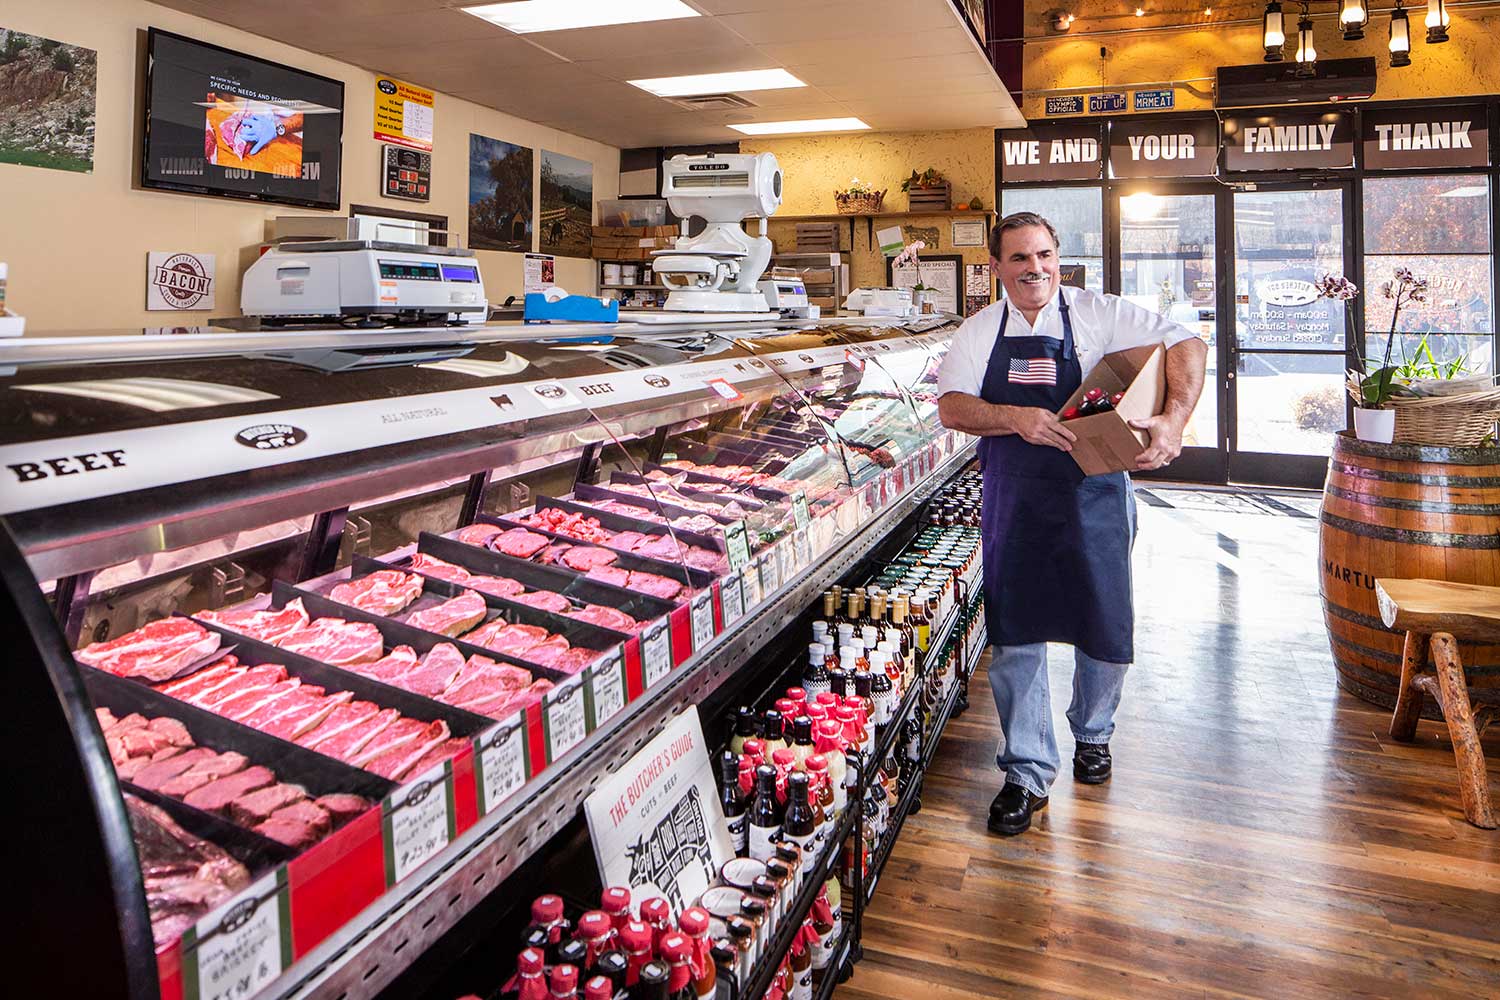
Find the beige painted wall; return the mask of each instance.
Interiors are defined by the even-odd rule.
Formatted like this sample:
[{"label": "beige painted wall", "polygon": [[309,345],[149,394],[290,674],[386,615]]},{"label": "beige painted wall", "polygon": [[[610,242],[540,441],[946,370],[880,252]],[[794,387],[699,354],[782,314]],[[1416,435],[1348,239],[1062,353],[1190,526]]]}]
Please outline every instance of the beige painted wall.
[{"label": "beige painted wall", "polygon": [[[955,204],[978,196],[987,207],[994,208],[994,130],[982,129],[896,133],[863,133],[741,141],[741,152],[772,152],[777,158],[785,177],[785,200],[777,215],[811,215],[837,212],[833,193],[856,177],[886,191],[885,208],[903,213],[907,209],[907,196],[900,191],[900,182],[914,170],[936,167],[952,182]],[[867,225],[862,219],[855,222],[855,238],[850,257],[853,286],[885,285],[885,263],[867,236]],[[916,217],[897,220],[876,220],[876,228],[899,224],[938,230],[940,242],[926,253],[948,254],[961,253],[967,263],[984,263],[989,257],[982,248],[955,250],[951,244],[951,219],[943,217]],[[780,252],[795,249],[795,223],[772,220],[771,235]]]},{"label": "beige painted wall", "polygon": [[[238,313],[240,273],[266,234],[265,221],[277,215],[318,214],[315,210],[132,188],[132,167],[139,155],[134,129],[140,92],[136,53],[146,27],[154,26],[339,79],[346,83],[342,199],[344,216],[353,203],[446,214],[451,227],[466,235],[468,134],[473,132],[533,147],[538,173],[541,148],[594,162],[594,198],[615,198],[618,184],[619,150],[440,94],[435,107],[434,197],[427,204],[379,198],[380,144],[372,138],[374,75],[366,70],[139,0],[0,0],[0,25],[94,49],[98,52],[97,131],[92,175],[0,164],[0,261],[9,262],[9,306],[28,318],[27,332],[176,325]],[[215,253],[218,282],[216,309],[186,313],[146,312],[146,256],[152,249]],[[522,291],[522,256],[481,250],[477,255],[491,302]],[[592,260],[558,258],[557,281],[571,290],[594,292],[596,267]]]}]

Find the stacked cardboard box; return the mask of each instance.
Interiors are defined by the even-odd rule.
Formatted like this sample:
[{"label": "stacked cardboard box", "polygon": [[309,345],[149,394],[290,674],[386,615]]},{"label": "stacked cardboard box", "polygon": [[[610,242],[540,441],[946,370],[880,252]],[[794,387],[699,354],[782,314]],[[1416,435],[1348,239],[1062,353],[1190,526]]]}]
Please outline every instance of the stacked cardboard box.
[{"label": "stacked cardboard box", "polygon": [[680,231],[676,226],[622,227],[594,226],[592,230],[592,257],[599,260],[650,260],[655,250],[674,248]]}]

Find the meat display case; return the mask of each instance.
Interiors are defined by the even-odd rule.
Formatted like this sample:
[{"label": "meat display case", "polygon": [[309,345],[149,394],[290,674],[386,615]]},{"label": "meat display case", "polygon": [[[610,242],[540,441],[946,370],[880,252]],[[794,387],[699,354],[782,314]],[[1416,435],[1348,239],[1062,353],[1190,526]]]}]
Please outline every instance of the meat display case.
[{"label": "meat display case", "polygon": [[680,711],[710,695],[853,561],[862,557],[973,455],[971,440],[942,430],[936,418],[935,373],[956,321],[943,317],[910,323],[846,320],[747,327],[492,326],[473,329],[194,333],[25,340],[2,348],[4,608],[29,713],[6,737],[35,770],[18,801],[32,815],[21,898],[36,916],[25,940],[41,970],[89,953],[72,986],[135,996],[374,996],[573,817],[592,788]]}]

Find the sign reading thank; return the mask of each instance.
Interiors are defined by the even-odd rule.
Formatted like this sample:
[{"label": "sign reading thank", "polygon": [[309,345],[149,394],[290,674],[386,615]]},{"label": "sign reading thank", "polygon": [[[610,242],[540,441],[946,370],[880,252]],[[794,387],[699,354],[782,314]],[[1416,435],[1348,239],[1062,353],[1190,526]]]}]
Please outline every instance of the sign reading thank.
[{"label": "sign reading thank", "polygon": [[1333,112],[1321,114],[1305,112],[1254,116],[1225,116],[1223,120],[1223,139],[1226,169],[1232,171],[1344,168],[1354,166],[1353,120],[1350,115]]},{"label": "sign reading thank", "polygon": [[1390,169],[1444,167],[1487,167],[1489,162],[1488,121],[1484,105],[1457,105],[1411,109],[1366,110],[1361,112],[1364,165],[1368,169]]},{"label": "sign reading thank", "polygon": [[996,149],[998,173],[1004,182],[1040,180],[1097,180],[1102,174],[1101,127],[1096,123],[1079,122],[1034,126],[1028,129],[1002,130],[997,135]]}]

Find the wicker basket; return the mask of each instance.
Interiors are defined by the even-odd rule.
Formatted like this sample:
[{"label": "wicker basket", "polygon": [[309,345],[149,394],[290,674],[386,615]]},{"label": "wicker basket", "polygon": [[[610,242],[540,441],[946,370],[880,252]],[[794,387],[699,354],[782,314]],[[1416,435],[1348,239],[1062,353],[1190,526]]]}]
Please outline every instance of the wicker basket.
[{"label": "wicker basket", "polygon": [[1408,398],[1392,398],[1387,405],[1396,412],[1393,443],[1416,444],[1440,446],[1477,446],[1494,433],[1496,421],[1500,419],[1500,388],[1485,391],[1438,397]]},{"label": "wicker basket", "polygon": [[853,194],[841,192],[835,193],[838,214],[858,215],[863,214],[875,214],[882,210],[885,191],[880,191],[869,194]]}]

